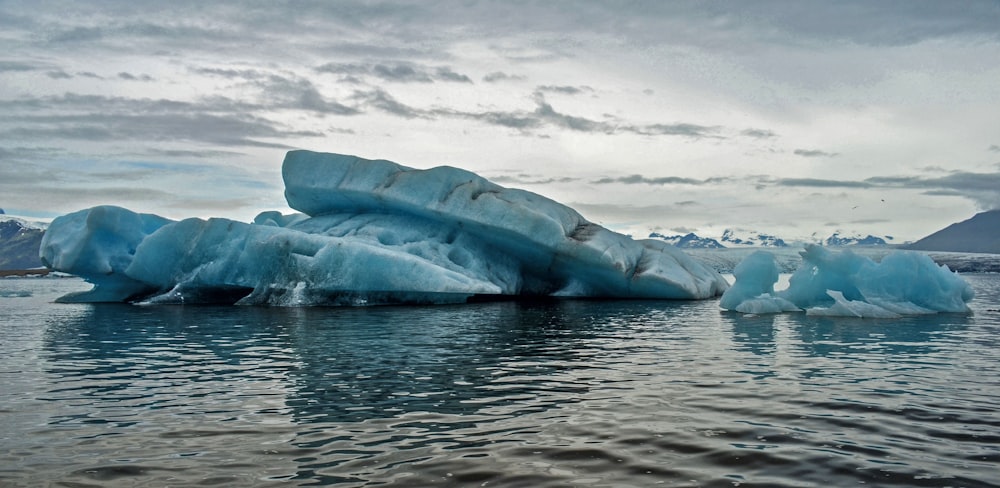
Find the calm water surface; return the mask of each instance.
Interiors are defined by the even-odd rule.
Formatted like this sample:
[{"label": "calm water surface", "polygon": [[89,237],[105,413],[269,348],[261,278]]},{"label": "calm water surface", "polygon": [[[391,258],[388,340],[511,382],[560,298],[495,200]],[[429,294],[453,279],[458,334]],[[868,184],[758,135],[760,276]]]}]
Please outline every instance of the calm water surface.
[{"label": "calm water surface", "polygon": [[717,301],[572,301],[356,309],[52,304],[54,297],[88,286],[76,279],[0,279],[0,486],[741,486],[1000,486],[1000,275],[966,275],[977,292],[972,315],[940,315],[887,321],[815,318],[802,315],[744,316],[719,311]]}]

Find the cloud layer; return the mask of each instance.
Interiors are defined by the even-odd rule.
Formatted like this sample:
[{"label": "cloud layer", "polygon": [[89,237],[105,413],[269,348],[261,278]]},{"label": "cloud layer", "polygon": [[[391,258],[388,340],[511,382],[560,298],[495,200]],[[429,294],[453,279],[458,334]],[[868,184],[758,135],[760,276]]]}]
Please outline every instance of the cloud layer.
[{"label": "cloud layer", "polygon": [[[80,2],[0,2],[0,196],[0,207],[38,215],[58,213],[97,203],[116,203],[174,216],[223,214],[243,218],[282,204],[278,167],[284,150],[300,147],[388,158],[420,167],[449,163],[496,176],[497,182],[526,187],[597,212],[590,217],[629,230],[666,226],[707,231],[730,221],[795,230],[854,222],[859,231],[893,228],[897,235],[918,238],[974,210],[1000,207],[1000,142],[993,128],[1000,126],[1000,9],[994,1],[966,1],[961,8],[935,1],[757,2],[476,2],[457,5],[451,2],[170,2],[110,0],[99,5]],[[859,215],[831,220],[826,213],[841,202],[878,202],[843,206]]]}]

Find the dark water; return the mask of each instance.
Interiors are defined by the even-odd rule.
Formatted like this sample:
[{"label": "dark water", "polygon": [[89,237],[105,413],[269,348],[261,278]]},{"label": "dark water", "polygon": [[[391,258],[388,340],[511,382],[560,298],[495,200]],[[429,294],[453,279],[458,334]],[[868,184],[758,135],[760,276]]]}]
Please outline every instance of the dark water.
[{"label": "dark water", "polygon": [[51,304],[55,296],[87,286],[75,279],[0,280],[0,486],[602,486],[1000,486],[1000,275],[968,275],[977,293],[973,315],[940,315],[889,321],[818,318],[795,315],[746,317],[718,311],[716,300],[689,302],[646,301],[499,303],[419,308],[301,309]]}]

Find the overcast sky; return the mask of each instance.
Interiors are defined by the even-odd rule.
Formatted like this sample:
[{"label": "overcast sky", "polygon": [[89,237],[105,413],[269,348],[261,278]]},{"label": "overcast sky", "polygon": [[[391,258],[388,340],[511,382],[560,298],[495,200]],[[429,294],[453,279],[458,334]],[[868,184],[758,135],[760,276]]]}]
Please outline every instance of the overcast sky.
[{"label": "overcast sky", "polygon": [[755,229],[793,238],[834,232],[891,234],[897,242],[917,239],[979,211],[1000,207],[1000,1],[878,1],[635,2],[585,1],[409,2],[295,1],[226,2],[182,1],[0,1],[0,207],[10,214],[46,218],[102,203],[175,218],[221,216],[247,221],[262,210],[286,210],[279,168],[286,150],[298,148],[387,159],[420,169],[446,164],[472,170],[502,185],[527,189],[570,205],[592,221],[640,237],[651,231],[719,236],[725,228]]}]

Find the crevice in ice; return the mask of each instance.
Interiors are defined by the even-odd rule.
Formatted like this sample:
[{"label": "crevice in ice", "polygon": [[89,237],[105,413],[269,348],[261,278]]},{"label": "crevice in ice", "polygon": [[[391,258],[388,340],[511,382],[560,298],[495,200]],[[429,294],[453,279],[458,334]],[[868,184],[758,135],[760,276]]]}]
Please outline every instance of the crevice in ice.
[{"label": "crevice in ice", "polygon": [[572,230],[568,237],[579,242],[584,242],[588,241],[598,232],[600,228],[594,224],[584,221],[582,221]]}]

